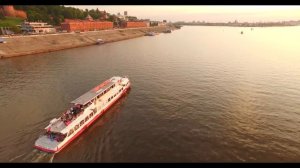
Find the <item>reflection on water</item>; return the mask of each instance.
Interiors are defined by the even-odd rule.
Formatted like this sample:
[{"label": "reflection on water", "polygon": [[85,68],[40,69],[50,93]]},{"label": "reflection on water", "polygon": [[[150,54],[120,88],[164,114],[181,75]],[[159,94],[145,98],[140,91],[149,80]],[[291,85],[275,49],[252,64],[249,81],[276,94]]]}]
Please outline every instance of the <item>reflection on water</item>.
[{"label": "reflection on water", "polygon": [[[299,161],[300,155],[300,115],[299,111],[300,107],[300,56],[299,43],[300,27],[253,28],[227,27],[186,27],[168,34],[162,34],[152,37],[144,37],[98,46],[92,46],[49,53],[2,60],[0,62],[0,123],[0,161],[7,162],[151,162],[190,162],[213,161],[279,161]],[[57,154],[47,154],[33,149],[34,142],[48,122],[67,108],[70,102],[103,81],[115,75],[128,75],[132,83],[132,89],[130,93],[113,106],[106,114],[61,152]]]}]

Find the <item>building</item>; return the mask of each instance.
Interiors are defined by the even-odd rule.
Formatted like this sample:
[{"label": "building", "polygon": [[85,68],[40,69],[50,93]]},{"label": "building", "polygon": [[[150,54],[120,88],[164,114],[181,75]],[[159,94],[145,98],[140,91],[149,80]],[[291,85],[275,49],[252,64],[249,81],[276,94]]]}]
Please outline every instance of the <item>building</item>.
[{"label": "building", "polygon": [[26,33],[35,34],[37,33],[38,34],[55,33],[56,31],[56,29],[51,25],[46,24],[48,23],[42,22],[29,22],[25,21],[21,24],[21,28],[22,32]]},{"label": "building", "polygon": [[165,22],[158,22],[158,26],[166,26],[168,24]]},{"label": "building", "polygon": [[100,20],[107,20],[109,18],[108,13],[105,12],[107,11],[99,11],[100,13]]},{"label": "building", "polygon": [[145,24],[146,22],[146,27],[150,27],[150,21],[146,21]]},{"label": "building", "polygon": [[128,15],[127,11],[124,11],[124,15],[120,15],[122,14],[118,13],[117,16],[121,21],[128,21]]},{"label": "building", "polygon": [[93,19],[88,13],[88,16],[86,18],[87,21],[93,21]]},{"label": "building", "polygon": [[158,26],[159,21],[158,23],[158,21],[150,21],[150,26],[153,27],[154,26]]},{"label": "building", "polygon": [[150,19],[142,19],[144,20],[139,20],[145,22],[146,23],[146,27],[150,27]]},{"label": "building", "polygon": [[77,31],[92,31],[97,30],[112,29],[113,27],[113,22],[105,21],[96,21],[94,20],[88,15],[86,19],[87,20],[77,20],[65,19],[64,23],[61,23],[61,27],[62,31],[72,32]]},{"label": "building", "polygon": [[149,23],[148,25],[148,22],[142,21],[124,21],[126,22],[122,22],[122,27],[125,28],[131,28],[144,27],[148,27]]}]

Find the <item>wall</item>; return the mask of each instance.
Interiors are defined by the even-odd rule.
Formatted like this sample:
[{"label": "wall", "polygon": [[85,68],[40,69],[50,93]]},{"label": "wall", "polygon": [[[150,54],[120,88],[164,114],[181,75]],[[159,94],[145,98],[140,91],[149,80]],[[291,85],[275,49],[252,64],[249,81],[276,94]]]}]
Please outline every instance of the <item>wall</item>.
[{"label": "wall", "polygon": [[128,28],[145,27],[147,27],[147,23],[145,22],[125,22],[123,26],[123,27]]},{"label": "wall", "polygon": [[63,30],[67,30],[68,32],[77,31],[90,31],[97,30],[112,29],[113,27],[113,22],[109,22],[93,21],[73,21],[67,20],[67,21],[61,24],[62,31]]}]

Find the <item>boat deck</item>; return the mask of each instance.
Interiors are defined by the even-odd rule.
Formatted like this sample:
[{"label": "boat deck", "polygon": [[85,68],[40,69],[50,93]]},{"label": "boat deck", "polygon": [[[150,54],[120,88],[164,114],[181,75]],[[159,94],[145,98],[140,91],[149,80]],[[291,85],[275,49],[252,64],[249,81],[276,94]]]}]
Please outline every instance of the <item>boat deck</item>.
[{"label": "boat deck", "polygon": [[51,126],[51,131],[54,132],[60,132],[67,127],[66,126],[66,125],[62,120],[58,119],[60,120],[56,122],[52,125]]},{"label": "boat deck", "polygon": [[35,143],[36,146],[38,146],[49,149],[50,150],[55,150],[59,144],[60,142],[55,141],[57,140],[50,140],[50,138],[49,138],[45,135],[41,136]]},{"label": "boat deck", "polygon": [[71,102],[72,103],[77,104],[81,104],[81,105],[85,104],[90,101],[94,98],[102,93],[106,89],[110,87],[115,83],[111,81],[108,81],[105,85],[101,87],[98,89],[97,89],[101,84],[93,89],[87,92],[78,98]]}]

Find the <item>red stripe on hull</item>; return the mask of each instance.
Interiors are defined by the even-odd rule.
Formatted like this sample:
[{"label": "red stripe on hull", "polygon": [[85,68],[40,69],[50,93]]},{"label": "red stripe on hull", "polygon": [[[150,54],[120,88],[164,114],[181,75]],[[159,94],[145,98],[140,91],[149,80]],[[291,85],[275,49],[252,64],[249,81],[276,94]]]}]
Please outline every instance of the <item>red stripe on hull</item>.
[{"label": "red stripe on hull", "polygon": [[106,108],[103,110],[102,110],[103,112],[94,117],[92,120],[79,131],[70,139],[60,148],[59,148],[56,150],[51,150],[38,146],[33,146],[36,148],[43,151],[50,153],[57,153],[59,152],[69,144],[75,139],[87,128],[97,119],[101,116],[114,104],[129,90],[130,86],[129,84],[129,87],[125,89],[124,90],[123,92],[118,99],[117,99],[113,102]]}]

